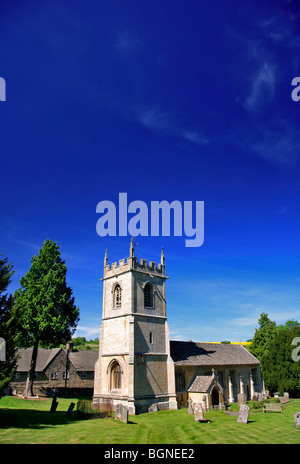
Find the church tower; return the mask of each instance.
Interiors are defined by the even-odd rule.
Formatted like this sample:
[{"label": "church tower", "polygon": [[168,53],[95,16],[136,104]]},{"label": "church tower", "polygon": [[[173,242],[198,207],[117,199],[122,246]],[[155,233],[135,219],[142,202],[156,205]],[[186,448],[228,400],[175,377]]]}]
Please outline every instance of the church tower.
[{"label": "church tower", "polygon": [[161,261],[158,265],[154,262],[141,259],[140,263],[135,256],[134,238],[130,245],[130,253],[128,258],[109,265],[107,251],[104,260],[102,323],[100,329],[99,357],[95,366],[95,372],[93,404],[97,404],[109,399],[113,400],[114,407],[118,404],[126,405],[129,409],[129,414],[136,414],[148,411],[149,407],[155,404],[161,409],[177,409],[175,386],[174,364],[170,354],[169,327],[167,322],[166,305],[166,287],[165,260],[163,248],[161,254]]}]

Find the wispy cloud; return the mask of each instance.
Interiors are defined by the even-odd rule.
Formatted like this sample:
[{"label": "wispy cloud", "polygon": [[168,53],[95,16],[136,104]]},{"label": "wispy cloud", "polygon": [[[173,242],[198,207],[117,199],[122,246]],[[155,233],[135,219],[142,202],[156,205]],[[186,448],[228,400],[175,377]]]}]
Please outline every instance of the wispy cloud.
[{"label": "wispy cloud", "polygon": [[138,37],[127,31],[124,32],[120,33],[119,33],[113,45],[115,49],[116,49],[121,52],[129,52],[133,51],[141,46],[142,46],[142,42]]},{"label": "wispy cloud", "polygon": [[285,165],[292,165],[298,162],[300,158],[300,141],[298,137],[298,129],[294,124],[282,118],[275,116],[270,116],[269,120],[265,121],[263,125],[259,124],[252,125],[251,127],[243,124],[237,124],[232,129],[231,133],[227,139],[246,152],[263,158],[273,163]]},{"label": "wispy cloud", "polygon": [[275,75],[275,67],[272,63],[264,62],[254,73],[250,92],[243,104],[246,109],[250,111],[254,110],[269,101],[274,97],[275,86],[276,82]]},{"label": "wispy cloud", "polygon": [[79,326],[81,325],[77,326],[76,331],[73,337],[79,337],[77,336],[87,337],[85,338],[95,337],[99,336],[99,327],[95,325],[93,326]]},{"label": "wispy cloud", "polygon": [[248,140],[248,146],[252,151],[269,160],[283,164],[293,164],[294,162],[299,160],[300,141],[298,137],[298,132],[297,128],[282,119],[274,119],[271,123],[265,127],[263,131],[259,128],[252,135]]},{"label": "wispy cloud", "polygon": [[[299,285],[297,281],[286,283],[255,282],[226,278],[210,280],[191,281],[185,285],[185,293],[169,305],[169,322],[172,329],[170,338],[175,339],[202,341],[218,341],[227,340],[236,341],[240,338],[244,341],[253,337],[261,313],[267,313],[270,319],[275,321],[277,325],[292,319],[300,321],[300,309],[298,305],[299,297]],[[189,308],[189,318],[181,314],[183,305]],[[197,299],[200,303],[195,306]]]},{"label": "wispy cloud", "polygon": [[174,119],[171,114],[163,110],[157,105],[151,105],[138,108],[135,111],[135,115],[140,124],[149,130],[157,133],[161,135],[169,135],[179,139],[185,140],[199,146],[206,145],[210,142],[209,138],[204,135],[202,129],[196,129],[186,128],[179,122]]},{"label": "wispy cloud", "polygon": [[209,143],[209,139],[206,137],[202,135],[204,134],[200,131],[183,130],[181,134],[182,137],[187,140],[196,144],[201,145],[205,145]]},{"label": "wispy cloud", "polygon": [[166,133],[172,132],[172,128],[174,123],[171,122],[170,117],[165,113],[157,106],[146,106],[136,110],[136,116],[138,121],[146,128],[152,131],[156,131]]}]

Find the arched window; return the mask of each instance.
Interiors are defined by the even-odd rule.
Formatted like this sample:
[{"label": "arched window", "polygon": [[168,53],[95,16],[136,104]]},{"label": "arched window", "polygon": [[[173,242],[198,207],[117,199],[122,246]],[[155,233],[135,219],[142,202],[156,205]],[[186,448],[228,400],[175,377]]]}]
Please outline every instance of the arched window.
[{"label": "arched window", "polygon": [[121,308],[121,288],[119,284],[117,284],[114,289],[114,308]]},{"label": "arched window", "polygon": [[115,361],[112,365],[110,375],[110,389],[113,390],[117,389],[120,390],[121,388],[121,376],[122,374],[120,365]]},{"label": "arched window", "polygon": [[144,288],[144,307],[153,307],[153,288],[151,284],[147,282]]}]

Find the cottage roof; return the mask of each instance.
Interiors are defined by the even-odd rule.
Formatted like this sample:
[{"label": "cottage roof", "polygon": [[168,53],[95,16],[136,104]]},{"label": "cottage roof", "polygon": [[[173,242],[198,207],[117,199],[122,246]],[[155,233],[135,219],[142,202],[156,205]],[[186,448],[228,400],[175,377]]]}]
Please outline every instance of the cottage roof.
[{"label": "cottage roof", "polygon": [[[96,361],[98,357],[98,350],[75,350],[69,354],[69,360],[74,366],[77,371],[94,371],[94,366]],[[66,349],[58,348],[49,349],[39,348],[37,358],[36,367],[35,372],[43,372],[50,363],[59,352],[62,351],[66,353]],[[33,348],[28,348],[20,351],[20,356],[18,360],[17,365],[16,372],[28,372],[29,370],[32,354]]]},{"label": "cottage roof", "polygon": [[255,365],[259,364],[258,359],[253,356],[248,350],[241,345],[222,344],[197,342],[174,341],[170,341],[171,356],[176,366],[209,366],[232,365]]},{"label": "cottage roof", "polygon": [[[58,348],[50,349],[39,348],[37,358],[35,372],[42,372],[50,362],[61,349],[62,348]],[[32,354],[33,348],[28,348],[19,351],[19,357],[16,370],[19,372],[27,372],[29,371]]]},{"label": "cottage roof", "polygon": [[94,371],[96,361],[97,361],[99,354],[98,350],[77,350],[79,351],[74,351],[70,353],[69,354],[69,359],[72,364],[77,371]]}]

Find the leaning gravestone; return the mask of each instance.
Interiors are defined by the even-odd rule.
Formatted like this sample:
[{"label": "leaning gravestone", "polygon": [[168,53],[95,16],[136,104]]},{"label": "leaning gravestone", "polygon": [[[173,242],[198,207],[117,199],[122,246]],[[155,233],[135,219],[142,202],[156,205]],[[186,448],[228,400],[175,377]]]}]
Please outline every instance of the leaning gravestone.
[{"label": "leaning gravestone", "polygon": [[248,418],[250,410],[250,408],[249,406],[245,404],[241,404],[240,407],[239,413],[237,421],[239,423],[246,423],[248,422]]},{"label": "leaning gravestone", "polygon": [[295,425],[298,429],[298,426],[300,429],[300,412],[298,412],[294,414],[294,419]]},{"label": "leaning gravestone", "polygon": [[50,410],[51,413],[56,411],[58,404],[58,403],[55,396],[54,395],[52,402]]},{"label": "leaning gravestone", "polygon": [[68,409],[66,414],[69,415],[71,415],[75,406],[75,403],[73,402],[71,402]]},{"label": "leaning gravestone", "polygon": [[202,405],[199,403],[195,403],[194,406],[194,417],[195,421],[201,421],[205,418],[203,416],[203,412]]}]

